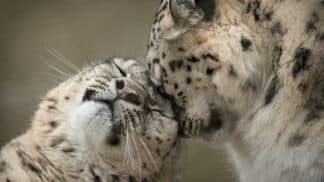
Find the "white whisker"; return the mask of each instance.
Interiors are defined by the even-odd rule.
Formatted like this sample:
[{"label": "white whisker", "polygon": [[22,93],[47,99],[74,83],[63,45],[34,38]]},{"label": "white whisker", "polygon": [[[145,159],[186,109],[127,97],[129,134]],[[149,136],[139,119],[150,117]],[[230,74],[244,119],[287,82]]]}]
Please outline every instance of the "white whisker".
[{"label": "white whisker", "polygon": [[63,71],[48,63],[45,58],[41,56],[41,60],[49,67],[55,71],[63,76],[65,76],[65,80],[67,78],[69,78],[73,75],[69,75],[68,73],[66,73]]},{"label": "white whisker", "polygon": [[155,169],[157,172],[158,170],[158,168],[155,160],[151,153],[146,144],[143,140],[142,138],[139,138],[141,143],[143,146],[147,154],[150,159],[150,161]]},{"label": "white whisker", "polygon": [[56,50],[54,49],[47,49],[47,51],[60,61],[70,68],[71,69],[77,73],[80,72],[80,68],[77,67],[77,66],[73,64],[68,60],[60,53]]},{"label": "white whisker", "polygon": [[136,140],[134,136],[134,134],[132,134],[132,138],[135,148],[135,149],[137,153],[138,158],[139,172],[138,170],[140,179],[142,178],[142,167],[141,169],[142,163],[142,159],[138,148]]}]

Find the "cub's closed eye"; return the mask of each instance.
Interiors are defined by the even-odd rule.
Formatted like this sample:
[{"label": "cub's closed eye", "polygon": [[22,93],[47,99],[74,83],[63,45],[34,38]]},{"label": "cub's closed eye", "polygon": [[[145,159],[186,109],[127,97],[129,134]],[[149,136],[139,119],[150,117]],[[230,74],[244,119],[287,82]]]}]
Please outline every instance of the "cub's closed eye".
[{"label": "cub's closed eye", "polygon": [[124,100],[128,102],[132,103],[136,105],[141,105],[141,103],[139,95],[138,95],[134,93],[130,93],[126,95],[123,97],[123,101]]},{"label": "cub's closed eye", "polygon": [[93,100],[95,95],[96,91],[89,89],[87,89],[83,97],[83,101],[88,101]]}]

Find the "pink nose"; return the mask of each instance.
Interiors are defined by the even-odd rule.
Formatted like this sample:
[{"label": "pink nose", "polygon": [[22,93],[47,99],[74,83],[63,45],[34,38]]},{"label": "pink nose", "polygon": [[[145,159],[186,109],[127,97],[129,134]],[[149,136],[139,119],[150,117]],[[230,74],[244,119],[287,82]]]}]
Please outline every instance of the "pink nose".
[{"label": "pink nose", "polygon": [[119,81],[116,81],[116,86],[117,90],[118,98],[123,98],[123,99],[127,97],[125,96],[132,95],[138,95],[136,91],[128,86],[126,82],[125,84],[125,81],[121,80],[117,80]]}]

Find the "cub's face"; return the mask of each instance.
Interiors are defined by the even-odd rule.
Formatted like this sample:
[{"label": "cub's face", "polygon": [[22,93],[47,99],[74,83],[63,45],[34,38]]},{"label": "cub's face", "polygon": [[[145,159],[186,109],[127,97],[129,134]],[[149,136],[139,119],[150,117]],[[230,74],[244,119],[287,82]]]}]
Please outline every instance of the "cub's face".
[{"label": "cub's face", "polygon": [[[80,156],[88,156],[85,158],[94,158],[117,168],[127,174],[146,176],[150,176],[154,171],[159,170],[164,160],[168,158],[176,144],[177,132],[177,122],[173,119],[173,115],[169,103],[158,96],[153,89],[149,87],[146,81],[147,79],[146,68],[138,62],[133,60],[124,60],[119,58],[115,58],[104,63],[89,67],[77,75],[53,90],[47,95],[38,112],[34,124],[34,128],[38,128],[38,134],[44,135],[46,130],[48,134],[48,128],[52,128],[45,142],[48,142],[50,146],[59,148],[62,143],[55,143],[58,137],[65,136],[71,146],[78,152]],[[55,127],[49,121],[48,125],[44,125],[45,121],[40,122],[45,114],[49,117],[51,122],[56,122]]]}]

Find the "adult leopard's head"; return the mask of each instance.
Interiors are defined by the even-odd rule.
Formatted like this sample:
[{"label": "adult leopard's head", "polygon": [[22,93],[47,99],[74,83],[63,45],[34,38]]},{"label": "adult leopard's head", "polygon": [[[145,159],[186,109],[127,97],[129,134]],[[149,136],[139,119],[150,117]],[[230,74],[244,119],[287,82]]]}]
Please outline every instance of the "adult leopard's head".
[{"label": "adult leopard's head", "polygon": [[150,36],[149,47],[146,59],[149,63],[151,81],[173,99],[181,111],[179,115],[180,125],[185,135],[196,135],[200,133],[210,133],[216,130],[220,133],[233,129],[238,119],[246,113],[254,102],[269,73],[271,68],[265,60],[271,57],[266,52],[267,45],[258,36],[253,34],[245,22],[243,14],[244,6],[242,2],[234,0],[163,0],[155,17]]},{"label": "adult leopard's head", "polygon": [[35,116],[33,124],[33,137],[42,150],[47,151],[53,155],[48,155],[51,161],[56,161],[72,176],[79,176],[87,181],[92,180],[87,176],[111,179],[110,181],[128,179],[145,181],[153,178],[157,172],[161,170],[162,163],[165,164],[170,157],[176,144],[177,132],[177,124],[173,118],[173,114],[169,103],[159,97],[147,83],[147,68],[139,62],[131,59],[126,60],[119,58],[114,58],[102,63],[89,67],[51,91],[45,98]]}]

